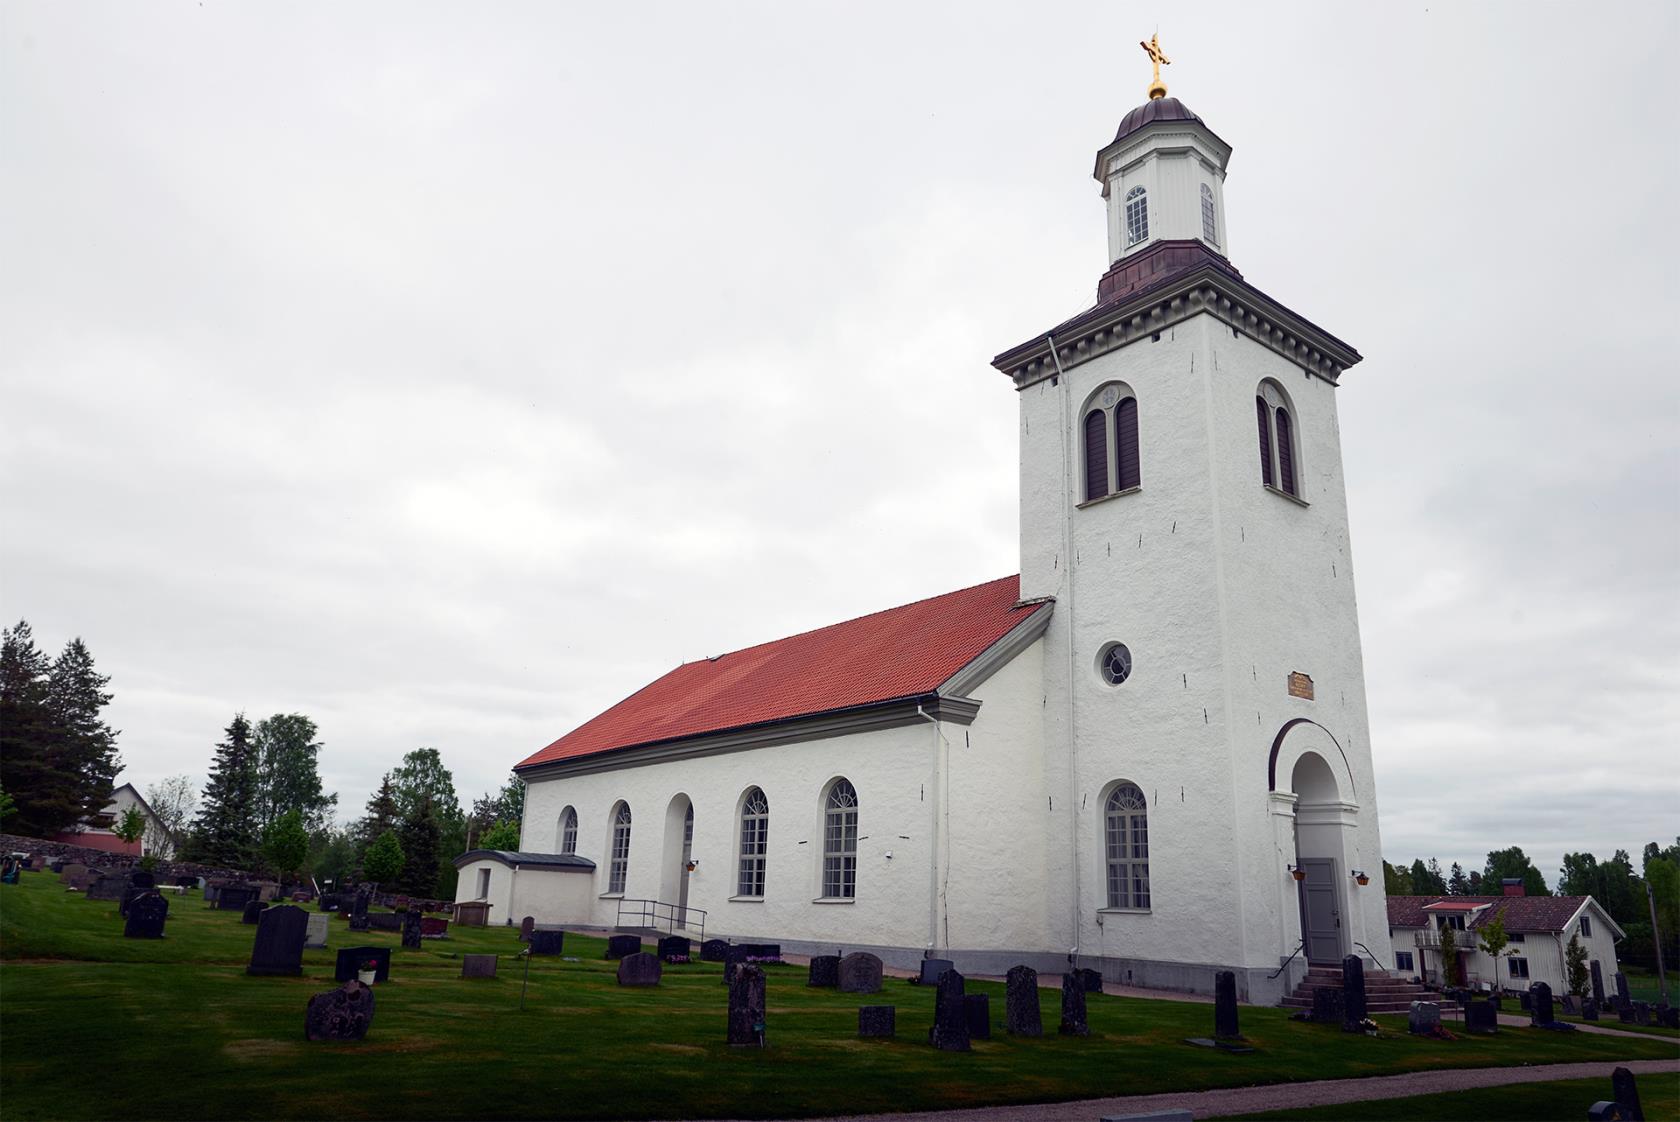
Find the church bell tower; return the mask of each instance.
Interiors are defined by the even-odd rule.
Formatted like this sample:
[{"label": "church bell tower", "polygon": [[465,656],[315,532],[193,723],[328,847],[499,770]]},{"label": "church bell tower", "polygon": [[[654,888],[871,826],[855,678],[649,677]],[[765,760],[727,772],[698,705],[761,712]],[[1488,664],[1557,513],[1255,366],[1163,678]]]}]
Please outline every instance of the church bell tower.
[{"label": "church bell tower", "polygon": [[1114,138],[1097,152],[1094,173],[1105,199],[1109,261],[1091,308],[993,359],[1019,393],[1021,454],[1021,597],[1055,599],[1043,656],[1050,879],[1066,897],[1050,920],[1074,958],[1132,984],[1196,987],[1209,966],[1234,970],[1247,1001],[1277,1000],[1306,967],[1359,953],[1391,963],[1380,875],[1358,880],[1381,863],[1336,408],[1341,375],[1362,358],[1355,349],[1254,287],[1232,263],[1223,199],[1231,147],[1184,103],[1167,95],[1159,67],[1169,62],[1154,39],[1142,44],[1155,67],[1146,102],[1124,114]]}]

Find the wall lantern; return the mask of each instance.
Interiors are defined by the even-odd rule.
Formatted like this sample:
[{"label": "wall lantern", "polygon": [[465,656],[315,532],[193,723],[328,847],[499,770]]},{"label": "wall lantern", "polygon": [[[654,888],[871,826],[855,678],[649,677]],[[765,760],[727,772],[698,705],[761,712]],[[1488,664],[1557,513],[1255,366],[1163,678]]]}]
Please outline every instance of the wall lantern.
[{"label": "wall lantern", "polygon": [[1306,871],[1301,867],[1294,865],[1288,866],[1291,876],[1297,881],[1304,881],[1306,878]]},{"label": "wall lantern", "polygon": [[1358,885],[1365,886],[1369,884],[1371,878],[1363,871],[1359,870],[1355,870],[1352,875]]}]

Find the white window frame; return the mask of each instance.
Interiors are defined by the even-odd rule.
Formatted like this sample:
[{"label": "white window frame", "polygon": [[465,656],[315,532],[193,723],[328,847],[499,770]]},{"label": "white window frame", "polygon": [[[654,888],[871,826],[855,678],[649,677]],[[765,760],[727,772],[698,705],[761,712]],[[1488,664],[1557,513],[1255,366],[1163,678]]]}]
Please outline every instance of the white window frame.
[{"label": "white window frame", "polygon": [[1125,196],[1124,219],[1126,230],[1127,248],[1149,241],[1149,222],[1147,196],[1147,191],[1141,184],[1131,188]]},{"label": "white window frame", "polygon": [[1584,914],[1579,917],[1577,930],[1580,937],[1586,939],[1592,938],[1592,930],[1589,917]]},{"label": "white window frame", "polygon": [[840,777],[831,782],[825,790],[823,824],[823,853],[821,898],[827,900],[856,900],[857,851],[860,801],[855,788],[846,778]]},{"label": "white window frame", "polygon": [[[1267,425],[1272,483],[1262,485],[1281,495],[1305,503],[1305,478],[1301,453],[1301,418],[1288,395],[1275,381],[1266,378],[1256,387],[1256,394],[1267,406]],[[1282,463],[1277,425],[1277,412],[1281,407],[1290,417],[1290,450],[1294,487],[1293,493],[1283,487]]]},{"label": "white window frame", "polygon": [[[1119,494],[1129,494],[1141,489],[1141,465],[1142,437],[1141,408],[1139,404],[1139,483],[1121,490],[1119,486],[1119,444],[1115,417],[1121,404],[1128,399],[1137,401],[1137,394],[1124,382],[1112,382],[1099,387],[1088,399],[1080,415],[1078,435],[1081,480],[1082,486],[1078,494],[1082,504],[1101,501]],[[1106,457],[1106,489],[1103,495],[1093,497],[1085,451],[1085,427],[1092,412],[1102,414]]]},{"label": "white window frame", "polygon": [[1529,964],[1527,958],[1523,956],[1507,956],[1508,973],[1509,978],[1516,979],[1520,978],[1525,979],[1530,978]]},{"label": "white window frame", "polygon": [[1204,182],[1200,187],[1201,201],[1201,211],[1203,234],[1204,240],[1214,247],[1219,245],[1217,234],[1217,220],[1213,192],[1211,186]]},{"label": "white window frame", "polygon": [[1104,835],[1105,877],[1107,908],[1112,910],[1151,911],[1147,801],[1138,785],[1130,781],[1122,781],[1115,784],[1104,800]]},{"label": "white window frame", "polygon": [[631,810],[626,802],[621,801],[615,806],[610,834],[608,895],[623,895],[626,889],[632,820]]},{"label": "white window frame", "polygon": [[475,899],[483,902],[488,899],[491,877],[491,871],[488,867],[478,870],[478,890]]},{"label": "white window frame", "polygon": [[752,786],[743,797],[740,816],[740,840],[738,850],[737,899],[763,899],[766,875],[769,811],[767,797],[759,786]]},{"label": "white window frame", "polygon": [[576,809],[571,806],[566,806],[559,817],[558,830],[558,852],[562,854],[575,854],[577,846],[578,823]]}]

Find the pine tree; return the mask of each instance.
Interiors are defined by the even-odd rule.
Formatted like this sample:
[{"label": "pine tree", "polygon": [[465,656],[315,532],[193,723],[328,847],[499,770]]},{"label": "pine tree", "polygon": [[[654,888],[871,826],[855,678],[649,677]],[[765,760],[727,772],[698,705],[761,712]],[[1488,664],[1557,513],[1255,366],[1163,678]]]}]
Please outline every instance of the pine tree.
[{"label": "pine tree", "polygon": [[366,814],[357,827],[358,840],[364,850],[374,844],[385,832],[395,829],[402,816],[395,797],[392,773],[386,772],[379,788],[367,803]]},{"label": "pine tree", "polygon": [[1448,894],[1448,885],[1437,859],[1433,857],[1428,860],[1427,869],[1430,880],[1430,891],[1442,895]]},{"label": "pine tree", "polygon": [[309,717],[295,713],[274,715],[256,724],[253,738],[258,753],[261,781],[259,822],[265,828],[293,810],[299,811],[306,830],[319,829],[325,824],[329,812],[337,803],[337,796],[324,793],[317,762],[323,745],[317,740],[317,727]]},{"label": "pine tree", "polygon": [[236,714],[217,750],[195,825],[193,852],[199,859],[229,868],[244,870],[252,867],[257,849],[259,787],[256,750],[252,742],[252,729],[244,714]]},{"label": "pine tree", "polygon": [[1448,882],[1448,894],[1456,896],[1464,896],[1469,894],[1469,881],[1461,864],[1455,861],[1451,866],[1450,876]]},{"label": "pine tree", "polygon": [[399,829],[399,840],[406,858],[399,882],[404,892],[423,897],[432,897],[437,889],[440,870],[442,831],[430,797],[426,795],[413,809],[412,813],[404,819]]},{"label": "pine tree", "polygon": [[22,621],[0,641],[0,783],[12,793],[19,811],[10,828],[34,836],[50,836],[104,810],[120,767],[116,746],[117,733],[102,720],[101,712],[110,702],[109,677],[96,672],[91,654],[79,638],[71,640],[51,664],[35,646],[28,622]]},{"label": "pine tree", "polygon": [[1588,952],[1580,942],[1578,933],[1573,933],[1565,949],[1565,960],[1568,991],[1578,996],[1585,995],[1590,979],[1590,969],[1588,965]]},{"label": "pine tree", "polygon": [[1478,871],[1470,871],[1468,874],[1467,895],[1474,896],[1479,896],[1483,894],[1483,879],[1482,874]]}]

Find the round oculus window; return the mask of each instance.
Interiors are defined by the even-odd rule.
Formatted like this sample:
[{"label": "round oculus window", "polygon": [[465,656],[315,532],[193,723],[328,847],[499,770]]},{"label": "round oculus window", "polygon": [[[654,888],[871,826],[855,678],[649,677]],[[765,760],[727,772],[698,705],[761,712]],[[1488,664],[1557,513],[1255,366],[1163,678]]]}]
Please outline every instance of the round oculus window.
[{"label": "round oculus window", "polygon": [[1122,643],[1112,643],[1105,646],[1099,655],[1098,666],[1104,681],[1110,685],[1121,685],[1130,676],[1132,669],[1132,657],[1128,648]]}]

